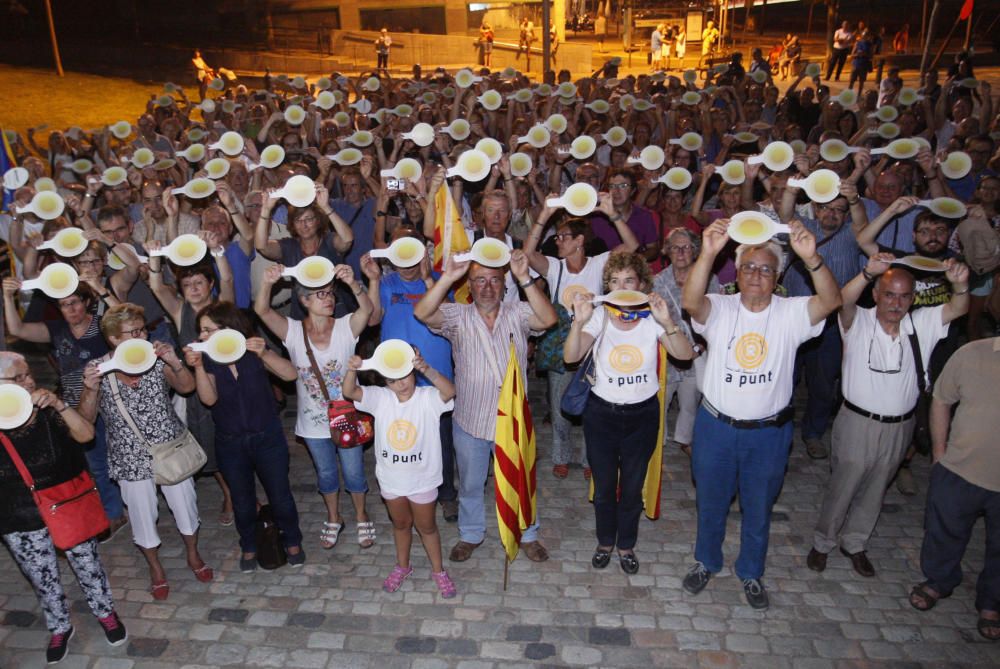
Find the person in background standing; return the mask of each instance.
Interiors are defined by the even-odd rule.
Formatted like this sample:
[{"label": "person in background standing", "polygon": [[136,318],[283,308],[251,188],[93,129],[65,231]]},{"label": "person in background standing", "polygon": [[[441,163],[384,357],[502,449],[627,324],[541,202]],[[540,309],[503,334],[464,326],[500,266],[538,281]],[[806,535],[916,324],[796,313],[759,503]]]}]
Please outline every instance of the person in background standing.
[{"label": "person in background standing", "polygon": [[388,32],[387,28],[382,28],[379,38],[376,39],[374,43],[377,56],[377,70],[388,70],[389,54],[392,40]]},{"label": "person in background standing", "polygon": [[854,40],[854,33],[850,28],[849,22],[845,20],[842,25],[834,34],[833,47],[831,56],[828,62],[826,77],[828,82],[836,69],[836,81],[840,81],[840,76]]},{"label": "person in background standing", "polygon": [[895,35],[893,39],[893,46],[895,53],[904,55],[908,53],[909,31],[909,23],[905,23]]},{"label": "person in background standing", "polygon": [[607,33],[607,21],[605,15],[602,13],[598,13],[594,23],[594,31],[599,47],[599,52],[604,54],[604,43]]}]

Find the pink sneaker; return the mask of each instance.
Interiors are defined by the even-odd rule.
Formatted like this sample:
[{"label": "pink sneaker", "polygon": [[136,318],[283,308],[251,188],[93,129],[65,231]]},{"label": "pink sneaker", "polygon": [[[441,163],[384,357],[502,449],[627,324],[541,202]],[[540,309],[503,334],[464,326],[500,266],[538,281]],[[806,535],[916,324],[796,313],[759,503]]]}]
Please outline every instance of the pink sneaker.
[{"label": "pink sneaker", "polygon": [[431,574],[443,599],[447,599],[454,598],[457,593],[456,587],[448,575],[447,571],[436,572]]},{"label": "pink sneaker", "polygon": [[395,592],[399,589],[404,581],[409,577],[413,570],[412,567],[403,568],[397,564],[383,583],[383,590],[390,593]]}]

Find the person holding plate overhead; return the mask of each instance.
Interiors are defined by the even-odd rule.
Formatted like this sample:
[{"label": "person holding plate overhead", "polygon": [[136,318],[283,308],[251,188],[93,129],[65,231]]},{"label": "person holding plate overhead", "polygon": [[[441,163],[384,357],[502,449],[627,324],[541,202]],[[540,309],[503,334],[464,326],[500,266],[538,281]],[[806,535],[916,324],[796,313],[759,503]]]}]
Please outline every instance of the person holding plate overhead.
[{"label": "person holding plate overhead", "polygon": [[[843,306],[838,318],[844,346],[843,377],[844,400],[833,427],[832,473],[821,509],[806,566],[815,571],[824,571],[828,553],[839,545],[842,553],[850,559],[855,572],[864,577],[873,577],[876,572],[866,554],[867,544],[878,520],[885,491],[900,464],[911,441],[915,424],[914,415],[919,393],[917,375],[926,373],[935,344],[947,335],[950,322],[968,312],[968,267],[948,259],[946,277],[955,290],[947,304],[910,311],[914,298],[914,277],[907,269],[891,266],[895,256],[887,252],[872,255],[865,268],[842,289]],[[874,308],[857,308],[858,299],[873,281]],[[917,366],[915,355],[922,359]]]},{"label": "person holding plate overhead", "polygon": [[[549,406],[553,429],[552,459],[554,477],[561,478],[568,476],[568,466],[575,447],[570,437],[571,422],[560,411],[561,398],[573,375],[564,369],[562,348],[570,327],[569,311],[573,304],[573,296],[578,293],[603,294],[603,273],[610,251],[588,258],[586,248],[591,233],[588,220],[584,218],[564,218],[557,224],[555,238],[559,258],[548,257],[537,250],[547,225],[557,210],[546,205],[529,233],[524,250],[531,268],[546,278],[550,299],[559,317],[558,327],[543,337],[536,352],[536,366],[547,369]],[[614,218],[615,228],[623,241],[614,251],[634,252],[640,245],[625,218]],[[610,196],[606,194],[600,197],[599,210],[610,216],[615,215]],[[584,476],[589,478],[590,469],[584,452],[583,462]]]},{"label": "person holding plate overhead", "polygon": [[691,344],[677,324],[672,320],[665,299],[656,293],[645,295],[652,288],[652,275],[646,260],[635,252],[613,252],[605,265],[602,278],[602,289],[606,294],[604,308],[595,311],[592,292],[573,293],[573,321],[564,345],[564,359],[569,364],[578,362],[593,348],[595,378],[582,419],[588,459],[593,471],[595,519],[598,545],[591,561],[594,568],[603,569],[610,563],[612,549],[617,548],[621,567],[626,574],[636,574],[640,566],[634,552],[642,503],[642,490],[651,457],[656,449],[660,424],[658,394],[661,390],[658,372],[659,345],[675,358],[690,360],[694,354]]},{"label": "person holding plate overhead", "polygon": [[[148,563],[151,582],[151,594],[155,600],[165,600],[169,594],[167,576],[158,554],[161,542],[157,527],[159,490],[166,500],[185,545],[187,563],[197,580],[204,583],[214,580],[213,570],[200,556],[198,549],[199,517],[193,475],[173,485],[157,485],[155,481],[150,446],[175,441],[185,435],[186,429],[174,410],[170,397],[170,389],[180,393],[189,393],[195,390],[194,376],[179,359],[171,345],[157,341],[152,343],[156,359],[147,371],[137,374],[115,371],[103,374],[98,365],[104,358],[85,367],[79,411],[87,419],[94,420],[99,412],[107,426],[108,460],[111,477],[118,481],[123,499],[127,507],[134,540]],[[143,307],[124,302],[108,310],[101,321],[101,330],[113,351],[130,340],[149,338]]]},{"label": "person holding plate overhead", "polygon": [[722,547],[731,500],[738,491],[742,505],[741,548],[734,571],[741,580],[748,603],[757,610],[770,606],[762,580],[767,552],[771,510],[783,483],[793,431],[791,401],[794,357],[799,344],[820,334],[827,316],[840,306],[841,299],[836,280],[817,251],[815,237],[797,219],[790,222],[790,246],[809,272],[817,294],[810,297],[785,298],[774,295],[775,284],[782,269],[782,248],[774,241],[738,246],[736,256],[738,295],[705,294],[713,263],[730,239],[728,219],[714,221],[704,232],[702,250],[684,286],[682,305],[692,318],[693,329],[708,341],[702,405],[698,411],[692,448],[692,471],[697,487],[698,526],[694,564],[682,583],[690,594],[699,594],[723,565]]}]

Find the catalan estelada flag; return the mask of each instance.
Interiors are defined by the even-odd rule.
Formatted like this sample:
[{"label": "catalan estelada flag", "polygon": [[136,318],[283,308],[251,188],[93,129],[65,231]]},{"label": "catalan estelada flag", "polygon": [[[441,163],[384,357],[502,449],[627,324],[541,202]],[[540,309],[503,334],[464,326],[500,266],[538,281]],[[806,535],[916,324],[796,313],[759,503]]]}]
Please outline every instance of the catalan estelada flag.
[{"label": "catalan estelada flag", "polygon": [[[467,236],[461,222],[458,208],[445,181],[434,195],[435,226],[434,231],[434,255],[433,259],[434,269],[439,272],[443,270],[446,259],[453,255],[468,251],[471,247]],[[472,300],[466,280],[454,287],[455,303],[471,304]]]},{"label": "catalan estelada flag", "polygon": [[509,563],[517,557],[523,531],[535,522],[536,512],[536,445],[531,414],[523,378],[518,362],[515,347],[511,341],[509,361],[498,404],[496,427],[494,462],[495,493],[499,533]]},{"label": "catalan estelada flag", "polygon": [[[662,475],[663,435],[665,427],[666,399],[667,352],[661,344],[658,348],[657,361],[657,370],[659,386],[658,394],[659,414],[659,424],[655,449],[649,460],[642,493],[643,506],[645,515],[651,520],[657,520],[660,515],[660,506]],[[594,484],[591,478],[589,493],[589,500],[593,502],[594,492]]]},{"label": "catalan estelada flag", "polygon": [[[13,151],[8,141],[7,134],[0,125],[0,142],[3,142],[0,146],[0,177],[4,174],[11,168],[16,166],[16,163]],[[10,205],[13,200],[13,192],[0,187],[0,192],[2,192],[2,204],[0,204],[0,212],[7,212]]]}]

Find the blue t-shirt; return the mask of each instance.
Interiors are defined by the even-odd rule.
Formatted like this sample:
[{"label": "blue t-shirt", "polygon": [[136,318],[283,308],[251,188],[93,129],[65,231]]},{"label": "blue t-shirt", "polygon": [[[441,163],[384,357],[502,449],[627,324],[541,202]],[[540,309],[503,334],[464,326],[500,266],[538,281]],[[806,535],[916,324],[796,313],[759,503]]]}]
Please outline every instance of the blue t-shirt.
[{"label": "blue t-shirt", "polygon": [[[431,332],[426,325],[415,318],[413,314],[414,306],[428,290],[423,280],[404,281],[397,272],[384,277],[380,284],[380,301],[384,313],[381,328],[382,340],[401,339],[416,347],[428,364],[448,379],[453,380],[451,353],[451,344],[447,339]],[[422,375],[417,374],[417,385],[431,385]],[[438,278],[440,274],[434,273],[434,279]]]},{"label": "blue t-shirt", "polygon": [[354,239],[349,252],[345,255],[344,262],[352,267],[356,276],[361,277],[360,260],[363,255],[374,248],[375,198],[366,198],[359,207],[355,207],[343,199],[335,199],[330,204],[334,212],[344,220],[352,230]]},{"label": "blue t-shirt", "polygon": [[[248,309],[251,305],[253,299],[252,295],[251,264],[255,256],[255,250],[251,249],[249,257],[244,253],[238,240],[233,240],[225,248],[225,256],[231,268],[234,282],[235,302],[236,306],[242,309]],[[216,286],[219,282],[218,271],[216,267]]]}]

